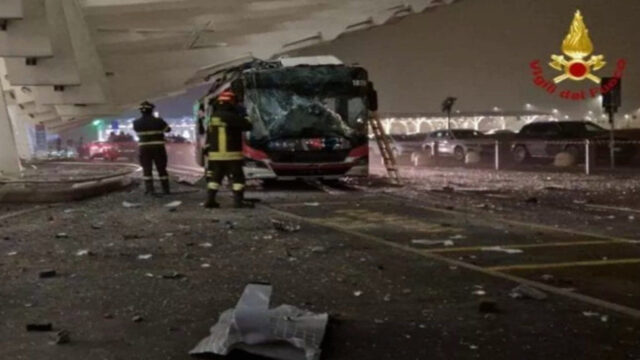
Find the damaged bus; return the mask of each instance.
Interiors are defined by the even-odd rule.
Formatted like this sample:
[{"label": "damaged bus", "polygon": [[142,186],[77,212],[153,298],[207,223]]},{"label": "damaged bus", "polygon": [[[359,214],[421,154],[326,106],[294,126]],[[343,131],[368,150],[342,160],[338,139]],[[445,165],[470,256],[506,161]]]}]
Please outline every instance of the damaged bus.
[{"label": "damaged bus", "polygon": [[287,180],[304,178],[327,179],[336,179],[347,176],[367,176],[369,163],[368,130],[368,120],[371,112],[377,110],[377,96],[366,70],[361,67],[345,65],[333,56],[305,58],[285,58],[273,61],[262,61],[256,60],[231,68],[224,69],[209,77],[215,78],[214,84],[207,95],[198,101],[194,110],[204,109],[198,119],[199,136],[197,156],[199,164],[204,165],[203,154],[204,134],[211,111],[210,105],[221,92],[229,88],[235,93],[253,125],[253,130],[246,135],[243,148],[245,159],[245,174],[247,178]]}]

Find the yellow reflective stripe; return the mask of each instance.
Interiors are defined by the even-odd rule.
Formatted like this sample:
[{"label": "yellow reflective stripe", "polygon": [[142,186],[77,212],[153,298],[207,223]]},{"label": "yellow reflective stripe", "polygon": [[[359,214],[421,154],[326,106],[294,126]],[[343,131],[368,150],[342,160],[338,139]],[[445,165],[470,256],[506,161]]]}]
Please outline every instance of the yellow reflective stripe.
[{"label": "yellow reflective stripe", "polygon": [[235,191],[240,191],[244,189],[245,185],[243,184],[238,183],[234,183],[232,186],[232,190]]},{"label": "yellow reflective stripe", "polygon": [[221,126],[218,130],[218,151],[222,153],[228,152],[227,151],[227,139],[226,128],[222,127]]},{"label": "yellow reflective stripe", "polygon": [[165,132],[163,131],[142,131],[140,132],[136,132],[138,136],[155,135],[162,134]]},{"label": "yellow reflective stripe", "polygon": [[154,145],[163,145],[166,143],[163,141],[153,141],[149,142],[141,142],[140,141],[139,146]]},{"label": "yellow reflective stripe", "polygon": [[242,160],[243,156],[242,152],[210,152],[208,156],[208,160],[214,161],[227,160]]},{"label": "yellow reflective stripe", "polygon": [[218,190],[220,186],[220,184],[215,182],[212,182],[208,183],[208,189],[213,190]]}]

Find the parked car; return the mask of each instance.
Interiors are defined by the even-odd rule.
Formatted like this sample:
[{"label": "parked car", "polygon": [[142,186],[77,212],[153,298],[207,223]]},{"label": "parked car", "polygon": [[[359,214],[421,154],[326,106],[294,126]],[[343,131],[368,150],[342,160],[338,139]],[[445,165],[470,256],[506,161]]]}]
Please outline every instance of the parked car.
[{"label": "parked car", "polygon": [[440,130],[429,133],[422,145],[419,153],[415,153],[412,157],[412,161],[415,166],[421,166],[424,159],[432,156],[443,157],[450,157],[461,162],[465,161],[467,153],[472,151],[477,153],[482,156],[493,153],[495,145],[493,140],[487,137],[480,131],[468,129],[454,129],[450,130]]},{"label": "parked car", "polygon": [[[569,152],[578,160],[585,158],[585,139],[593,140],[595,159],[607,159],[609,155],[609,131],[589,121],[561,121],[559,122],[538,122],[529,124],[523,127],[513,140],[512,149],[513,158],[516,163],[522,163],[531,158],[544,158],[553,159],[559,152]],[[624,162],[629,161],[635,154],[636,148],[631,144],[617,144],[614,149],[617,161]],[[616,141],[625,141],[625,138],[615,137]]]},{"label": "parked car", "polygon": [[421,150],[423,144],[428,135],[429,134],[423,133],[415,133],[417,134],[403,135],[390,135],[391,143],[390,143],[392,151],[396,160],[399,164],[408,163],[410,159],[412,154],[416,152]]}]

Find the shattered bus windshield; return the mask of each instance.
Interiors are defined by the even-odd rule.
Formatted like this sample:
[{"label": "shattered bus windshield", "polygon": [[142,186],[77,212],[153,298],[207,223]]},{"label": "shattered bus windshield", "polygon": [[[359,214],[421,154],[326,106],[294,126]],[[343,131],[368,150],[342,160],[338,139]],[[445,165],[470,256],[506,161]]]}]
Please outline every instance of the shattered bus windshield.
[{"label": "shattered bus windshield", "polygon": [[245,104],[249,115],[253,121],[252,141],[263,141],[287,138],[337,137],[351,138],[365,136],[367,111],[365,97],[361,88],[353,86],[354,82],[349,67],[338,71],[326,72],[321,68],[306,67],[298,69],[279,69],[253,76],[248,76],[248,84],[245,95]]}]

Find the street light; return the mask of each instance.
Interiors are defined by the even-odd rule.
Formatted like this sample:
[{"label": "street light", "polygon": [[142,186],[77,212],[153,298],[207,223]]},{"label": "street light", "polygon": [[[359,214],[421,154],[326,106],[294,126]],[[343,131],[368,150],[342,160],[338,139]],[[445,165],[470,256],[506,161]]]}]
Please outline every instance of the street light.
[{"label": "street light", "polygon": [[443,101],[442,106],[442,112],[446,113],[447,115],[447,129],[450,130],[451,116],[451,112],[454,105],[457,99],[458,98],[449,96]]}]

